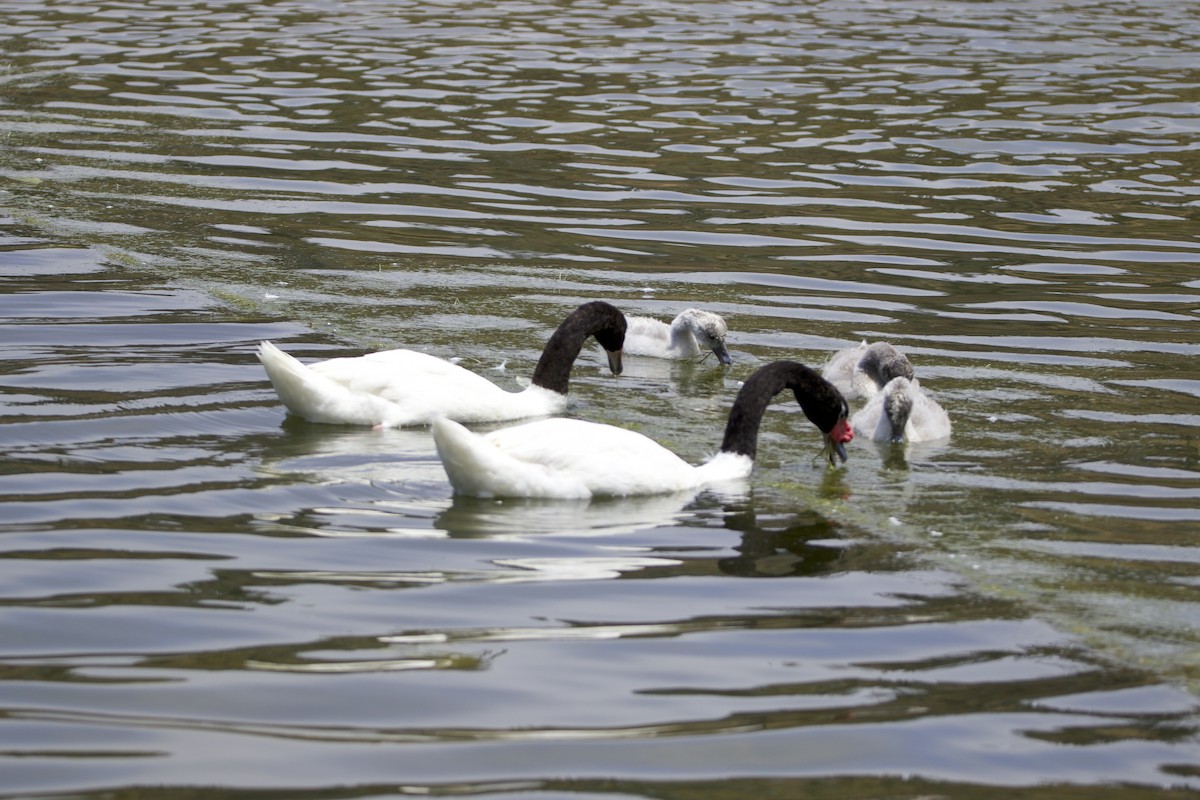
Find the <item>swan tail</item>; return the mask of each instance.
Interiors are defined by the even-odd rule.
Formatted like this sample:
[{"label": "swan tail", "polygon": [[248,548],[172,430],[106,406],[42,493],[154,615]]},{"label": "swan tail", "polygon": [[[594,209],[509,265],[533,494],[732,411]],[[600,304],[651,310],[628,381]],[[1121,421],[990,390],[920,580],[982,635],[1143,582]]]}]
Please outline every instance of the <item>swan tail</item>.
[{"label": "swan tail", "polygon": [[389,404],[379,398],[354,392],[336,381],[317,372],[281,350],[269,341],[262,341],[257,351],[257,355],[281,401],[290,412],[313,422],[341,424],[364,424],[390,426],[398,423],[389,419]]},{"label": "swan tail", "polygon": [[485,498],[500,497],[532,497],[587,498],[592,494],[580,481],[557,474],[543,465],[523,461],[505,452],[486,436],[474,433],[458,423],[444,417],[439,417],[433,420],[432,432],[436,448],[455,494]]}]

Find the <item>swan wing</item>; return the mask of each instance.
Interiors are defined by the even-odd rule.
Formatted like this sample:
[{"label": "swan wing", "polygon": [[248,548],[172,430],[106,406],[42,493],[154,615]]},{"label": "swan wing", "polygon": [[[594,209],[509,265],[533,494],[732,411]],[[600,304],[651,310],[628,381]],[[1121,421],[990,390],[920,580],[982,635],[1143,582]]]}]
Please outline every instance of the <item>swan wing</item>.
[{"label": "swan wing", "polygon": [[918,381],[912,380],[913,409],[905,433],[906,438],[913,442],[930,441],[949,437],[952,429],[950,418],[944,408],[921,388]]},{"label": "swan wing", "polygon": [[336,358],[310,365],[314,371],[336,382],[355,394],[375,397],[387,403],[400,425],[423,424],[440,415],[464,422],[498,421],[556,413],[566,406],[565,395],[534,385],[518,392],[510,392],[478,374],[443,359],[411,350],[398,349],[378,352],[351,358]]},{"label": "swan wing", "polygon": [[667,323],[648,317],[626,316],[627,326],[623,349],[624,354],[665,358],[671,357],[670,346],[670,328]]},{"label": "swan wing", "polygon": [[476,392],[503,391],[489,380],[458,365],[437,357],[410,350],[397,349],[372,353],[356,357],[335,358],[309,365],[312,370],[354,391],[376,395],[402,404],[428,392],[431,387],[443,386],[447,392]]},{"label": "swan wing", "polygon": [[854,382],[857,364],[867,350],[867,342],[863,341],[858,345],[844,349],[835,353],[823,369],[822,376],[836,387],[845,395],[849,397],[857,394]]},{"label": "swan wing", "polygon": [[882,394],[876,394],[859,410],[852,415],[850,423],[855,436],[874,441],[890,441],[892,437],[892,426],[884,409],[886,396]]},{"label": "swan wing", "polygon": [[565,418],[553,418],[504,429],[486,435],[493,444],[519,459],[544,465],[560,474],[569,474],[581,479],[593,496],[623,496],[653,494],[678,491],[698,486],[701,481],[696,469],[674,453],[643,434],[620,427]]},{"label": "swan wing", "polygon": [[658,494],[693,488],[700,482],[696,469],[662,446],[642,434],[618,427],[555,417],[478,435],[441,418],[434,423],[434,439],[456,492],[481,496],[555,497],[564,498]]},{"label": "swan wing", "polygon": [[591,494],[584,482],[570,473],[561,473],[545,465],[516,457],[497,446],[484,435],[474,433],[458,423],[444,417],[433,420],[432,431],[437,451],[455,494],[479,497],[514,497],[589,498]]},{"label": "swan wing", "polygon": [[282,351],[270,342],[264,341],[259,346],[257,354],[279,398],[290,411],[311,421],[338,424],[377,424],[395,414],[392,404],[377,396],[354,391],[341,383],[318,372]]},{"label": "swan wing", "polygon": [[440,358],[410,350],[392,350],[303,364],[268,342],[262,342],[258,354],[280,398],[290,411],[317,423],[380,425],[394,427],[426,424],[439,414],[467,422],[500,421],[558,413],[567,405],[565,395],[533,384],[520,392],[508,392],[486,378]]},{"label": "swan wing", "polygon": [[[923,442],[946,438],[951,434],[951,424],[948,414],[939,403],[923,391],[916,379],[908,383],[907,392],[912,402],[912,408],[903,432],[903,438],[910,442]],[[891,441],[893,434],[893,428],[885,409],[890,385],[874,396],[850,419],[855,435],[875,441]]]},{"label": "swan wing", "polygon": [[639,316],[626,316],[627,325],[626,334],[627,339],[631,335],[653,339],[660,339],[664,341],[668,338],[670,330],[669,324],[655,318]]}]

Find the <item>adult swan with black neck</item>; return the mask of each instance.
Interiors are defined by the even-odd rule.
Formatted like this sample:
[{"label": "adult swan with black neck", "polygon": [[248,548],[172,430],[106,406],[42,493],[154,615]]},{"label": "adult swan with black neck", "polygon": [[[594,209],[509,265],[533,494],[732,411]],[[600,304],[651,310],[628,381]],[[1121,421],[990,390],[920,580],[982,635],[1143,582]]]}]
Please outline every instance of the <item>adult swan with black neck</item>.
[{"label": "adult swan with black neck", "polygon": [[792,361],[778,361],[762,367],[746,380],[731,408],[720,452],[696,467],[642,434],[614,426],[561,418],[535,421],[479,435],[446,418],[434,419],[432,430],[437,450],[456,494],[481,497],[579,498],[660,494],[701,488],[705,485],[744,478],[751,473],[757,450],[758,429],[767,406],[779,392],[790,388],[808,419],[824,434],[829,464],[846,459],[844,444],[854,438],[847,420],[848,406],[840,392],[811,368]]},{"label": "adult swan with black neck", "polygon": [[594,336],[607,353],[609,366],[614,374],[620,374],[626,321],[621,311],[601,300],[582,304],[565,319],[549,339],[533,374],[531,385],[521,391],[509,392],[483,377],[435,356],[404,349],[382,351],[357,357],[335,358],[306,365],[264,340],[257,352],[279,397],[289,411],[312,422],[397,427],[428,424],[435,416],[473,423],[504,421],[559,413],[566,407],[569,375],[587,337]]}]

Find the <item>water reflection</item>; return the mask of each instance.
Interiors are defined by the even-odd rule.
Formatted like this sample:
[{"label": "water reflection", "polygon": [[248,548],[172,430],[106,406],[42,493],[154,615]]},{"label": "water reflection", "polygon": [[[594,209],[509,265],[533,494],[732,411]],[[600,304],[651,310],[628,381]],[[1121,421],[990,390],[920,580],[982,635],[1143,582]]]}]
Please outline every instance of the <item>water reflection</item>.
[{"label": "water reflection", "polygon": [[695,492],[644,497],[601,499],[586,501],[559,500],[545,501],[516,499],[502,500],[488,500],[456,496],[447,508],[435,517],[435,526],[455,537],[520,537],[552,534],[567,536],[604,536],[673,525],[686,517],[686,508]]},{"label": "water reflection", "polygon": [[[696,492],[584,501],[504,499],[494,500],[453,496],[428,429],[349,430],[313,425],[290,418],[284,424],[287,435],[276,438],[263,454],[262,469],[267,476],[302,479],[327,496],[327,505],[309,508],[294,516],[267,515],[262,517],[289,529],[322,536],[369,535],[418,536],[439,534],[460,538],[515,538],[544,535],[603,536],[670,525],[683,518]],[[746,484],[733,482],[708,491],[712,495],[733,498],[746,490]]]},{"label": "water reflection", "polygon": [[861,456],[877,458],[885,472],[902,474],[912,468],[919,468],[944,463],[946,457],[954,452],[950,441],[944,440],[925,442],[879,442],[863,439],[856,450],[862,450]]},{"label": "water reflection", "polygon": [[744,577],[814,576],[837,570],[844,551],[839,539],[841,530],[835,523],[812,512],[775,520],[773,525],[760,524],[755,506],[749,503],[725,504],[725,526],[740,534],[740,542],[733,547],[738,555],[719,559],[717,564],[722,573]]}]

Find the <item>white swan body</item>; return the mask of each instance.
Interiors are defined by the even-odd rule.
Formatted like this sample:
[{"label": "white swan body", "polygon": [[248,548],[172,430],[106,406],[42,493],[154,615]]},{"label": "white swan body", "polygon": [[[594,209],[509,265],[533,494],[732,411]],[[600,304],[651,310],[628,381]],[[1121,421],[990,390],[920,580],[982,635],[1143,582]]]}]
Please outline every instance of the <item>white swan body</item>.
[{"label": "white swan body", "polygon": [[626,354],[677,360],[693,358],[710,351],[715,354],[720,362],[727,365],[732,363],[725,344],[728,328],[723,318],[714,313],[692,308],[679,313],[670,324],[649,317],[629,316],[624,349]]},{"label": "white swan body", "polygon": [[282,402],[292,412],[313,422],[398,427],[426,424],[439,414],[470,422],[489,422],[560,413],[567,405],[567,396],[533,384],[520,392],[509,392],[476,373],[436,357],[407,349],[383,351],[352,358],[336,358],[305,365],[268,342],[260,343],[258,354]]},{"label": "white swan body", "polygon": [[838,351],[823,369],[822,376],[833,384],[849,399],[868,399],[877,395],[881,388],[895,377],[913,378],[913,368],[907,357],[893,346],[885,342],[878,342],[868,345],[865,340],[858,345]]},{"label": "white swan body", "polygon": [[923,391],[918,380],[896,377],[890,381],[860,410],[851,417],[851,425],[856,435],[875,441],[893,441],[925,442],[949,437],[951,430],[951,422],[944,408]]},{"label": "white swan body", "polygon": [[570,499],[674,493],[697,488],[711,483],[748,477],[753,467],[753,460],[741,454],[721,453],[701,466],[693,466],[653,440],[637,432],[613,426],[565,418],[539,420],[479,435],[453,421],[438,417],[433,423],[433,434],[438,453],[457,494],[481,497],[536,497]]},{"label": "white swan body", "polygon": [[440,358],[409,350],[400,349],[304,364],[268,342],[261,343],[257,353],[279,397],[289,411],[313,422],[398,427],[427,424],[437,415],[474,423],[510,420],[559,413],[566,407],[568,378],[573,363],[588,335],[594,335],[608,352],[610,369],[617,375],[621,370],[621,347],[625,326],[624,316],[609,304],[598,301],[582,305],[567,317],[551,337],[534,372],[533,383],[523,391],[509,392],[483,377]]},{"label": "white swan body", "polygon": [[747,380],[732,407],[720,453],[696,467],[642,434],[613,426],[561,418],[535,421],[479,435],[443,417],[433,421],[434,443],[456,494],[483,497],[531,497],[569,499],[673,493],[746,477],[752,472],[760,420],[770,400],[784,388],[792,388],[805,413],[823,431],[832,450],[845,459],[843,443],[853,437],[846,419],[847,405],[839,393],[813,371],[794,362],[777,362],[765,366]]}]

